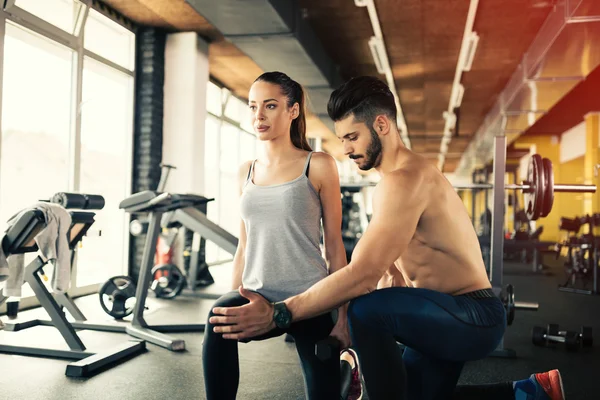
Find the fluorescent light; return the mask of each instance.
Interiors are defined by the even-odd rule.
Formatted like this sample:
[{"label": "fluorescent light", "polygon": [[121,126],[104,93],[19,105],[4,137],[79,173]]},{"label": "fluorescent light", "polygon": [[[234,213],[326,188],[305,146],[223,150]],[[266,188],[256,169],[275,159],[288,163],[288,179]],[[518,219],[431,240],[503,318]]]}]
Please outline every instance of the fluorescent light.
[{"label": "fluorescent light", "polygon": [[369,41],[368,44],[372,54],[372,56],[379,74],[385,74],[386,70],[384,64],[382,60],[382,45],[381,40],[374,36],[372,36]]},{"label": "fluorescent light", "polygon": [[479,35],[475,32],[471,32],[468,39],[468,47],[465,59],[463,64],[462,71],[470,71],[475,55],[479,39]]},{"label": "fluorescent light", "polygon": [[446,123],[447,131],[446,128],[444,134],[445,134],[456,127],[456,116],[457,115],[452,112],[444,111],[443,113],[443,117],[446,121]]},{"label": "fluorescent light", "polygon": [[443,139],[440,148],[442,150],[440,150],[442,154],[446,154],[448,150],[448,143],[445,141]]},{"label": "fluorescent light", "polygon": [[460,107],[461,105],[465,89],[463,85],[459,83],[456,87],[456,89],[453,103],[454,107]]}]

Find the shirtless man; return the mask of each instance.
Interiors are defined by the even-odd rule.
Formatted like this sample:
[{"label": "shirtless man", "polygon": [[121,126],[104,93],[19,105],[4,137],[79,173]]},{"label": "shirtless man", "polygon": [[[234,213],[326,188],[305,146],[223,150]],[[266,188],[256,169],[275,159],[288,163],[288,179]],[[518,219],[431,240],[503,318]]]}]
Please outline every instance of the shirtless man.
[{"label": "shirtless man", "polygon": [[[349,301],[348,320],[353,346],[357,350],[369,399],[443,399],[454,398],[563,399],[559,371],[533,375],[524,381],[470,388],[476,391],[455,390],[463,365],[466,361],[484,358],[496,348],[505,331],[506,317],[503,303],[493,294],[485,269],[477,237],[463,203],[443,174],[428,161],[403,146],[396,124],[396,110],[393,95],[384,83],[375,78],[361,77],[350,80],[332,93],[328,106],[329,115],[335,123],[336,134],[342,141],[345,153],[363,170],[376,169],[381,177],[373,196],[373,216],[366,231],[354,249],[350,263],[300,294],[274,304],[268,302],[262,296],[240,289],[251,302],[241,307],[213,309],[212,323],[224,324],[213,329],[228,339],[241,339],[260,335],[276,327],[285,329],[290,323],[325,313]],[[406,345],[403,354],[396,342]]]}]

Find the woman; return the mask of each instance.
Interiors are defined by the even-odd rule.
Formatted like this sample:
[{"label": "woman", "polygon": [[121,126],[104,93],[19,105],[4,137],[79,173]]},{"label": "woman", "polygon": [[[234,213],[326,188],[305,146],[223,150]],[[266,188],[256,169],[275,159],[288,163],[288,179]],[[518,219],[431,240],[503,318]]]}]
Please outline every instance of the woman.
[{"label": "woman", "polygon": [[[281,72],[267,72],[258,77],[251,87],[249,98],[252,124],[257,135],[265,145],[264,157],[242,164],[239,172],[241,213],[240,237],[233,263],[232,291],[216,301],[215,307],[239,306],[248,302],[247,296],[261,295],[273,303],[302,292],[321,279],[345,266],[347,262],[341,235],[341,209],[339,177],[334,159],[325,153],[313,153],[306,139],[305,102],[303,89],[299,84]],[[287,330],[277,329],[251,340],[262,340],[288,333],[294,337],[304,376],[307,399],[335,399],[340,397],[340,363],[336,356],[328,362],[321,362],[315,355],[315,344],[331,335],[340,339],[344,347],[349,344],[345,305],[339,310],[337,322],[331,313],[293,324]],[[214,325],[209,322],[206,327],[203,348],[203,363],[207,399],[235,399],[239,382],[238,341],[223,339],[222,335],[213,332]],[[321,221],[323,225],[325,260],[320,249]]]}]

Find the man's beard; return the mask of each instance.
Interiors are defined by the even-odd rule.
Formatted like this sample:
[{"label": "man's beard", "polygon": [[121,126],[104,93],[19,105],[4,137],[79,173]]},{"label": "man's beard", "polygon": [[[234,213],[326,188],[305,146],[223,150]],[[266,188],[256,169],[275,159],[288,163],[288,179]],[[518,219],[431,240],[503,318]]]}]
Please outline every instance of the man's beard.
[{"label": "man's beard", "polygon": [[371,135],[371,142],[365,153],[365,162],[358,167],[362,170],[369,170],[379,166],[381,162],[380,156],[382,152],[382,144],[380,139],[377,133],[373,127],[369,127]]}]

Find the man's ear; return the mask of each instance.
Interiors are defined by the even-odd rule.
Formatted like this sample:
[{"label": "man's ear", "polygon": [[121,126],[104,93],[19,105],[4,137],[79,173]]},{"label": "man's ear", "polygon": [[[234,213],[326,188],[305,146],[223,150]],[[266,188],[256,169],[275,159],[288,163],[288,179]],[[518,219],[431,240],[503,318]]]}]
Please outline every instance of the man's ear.
[{"label": "man's ear", "polygon": [[373,123],[373,128],[377,134],[383,135],[387,135],[389,133],[390,129],[390,122],[387,116],[383,114],[379,114],[375,119]]}]

